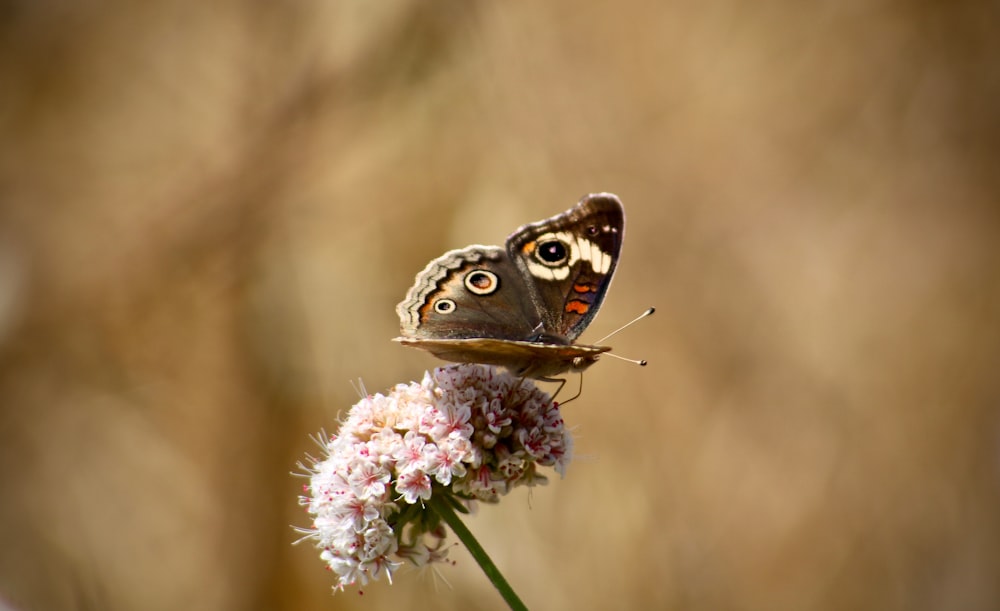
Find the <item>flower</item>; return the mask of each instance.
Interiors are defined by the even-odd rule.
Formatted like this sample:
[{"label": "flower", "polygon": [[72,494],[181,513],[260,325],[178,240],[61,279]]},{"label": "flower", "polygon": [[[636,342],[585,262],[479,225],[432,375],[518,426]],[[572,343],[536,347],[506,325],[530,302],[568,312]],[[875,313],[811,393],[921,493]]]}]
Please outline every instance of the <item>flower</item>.
[{"label": "flower", "polygon": [[571,439],[564,427],[557,405],[531,382],[486,365],[464,364],[439,368],[426,374],[420,383],[399,384],[387,394],[368,395],[352,407],[337,434],[322,442],[325,456],[304,467],[310,480],[300,501],[312,516],[312,528],[299,529],[321,549],[320,557],[338,577],[335,590],[391,575],[405,560],[419,566],[446,559],[445,531],[431,501],[434,496],[457,508],[479,501],[493,503],[518,485],[532,486],[548,482],[537,467],[552,467],[562,476],[571,456]]}]

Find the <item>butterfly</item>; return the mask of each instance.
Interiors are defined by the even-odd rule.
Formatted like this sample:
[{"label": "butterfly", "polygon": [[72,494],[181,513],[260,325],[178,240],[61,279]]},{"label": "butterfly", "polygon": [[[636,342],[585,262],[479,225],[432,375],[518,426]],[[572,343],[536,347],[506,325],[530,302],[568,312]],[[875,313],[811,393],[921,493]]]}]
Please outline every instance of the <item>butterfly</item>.
[{"label": "butterfly", "polygon": [[446,361],[502,366],[520,376],[553,381],[555,376],[568,372],[582,372],[611,347],[579,344],[574,342],[597,315],[612,280],[619,259],[624,235],[624,209],[618,197],[607,192],[584,196],[574,207],[559,215],[518,228],[507,239],[504,247],[474,245],[448,252],[428,264],[415,278],[415,283],[397,307],[402,335],[394,341],[427,351]]}]

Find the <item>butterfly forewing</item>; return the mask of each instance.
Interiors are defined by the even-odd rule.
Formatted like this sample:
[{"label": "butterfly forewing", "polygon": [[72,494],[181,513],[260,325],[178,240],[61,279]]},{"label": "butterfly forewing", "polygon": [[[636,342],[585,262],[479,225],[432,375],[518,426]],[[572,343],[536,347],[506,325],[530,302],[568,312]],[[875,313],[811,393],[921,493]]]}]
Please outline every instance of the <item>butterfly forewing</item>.
[{"label": "butterfly forewing", "polygon": [[571,341],[576,339],[596,316],[606,294],[619,259],[624,233],[624,210],[618,198],[607,193],[586,196],[577,206],[556,217],[521,227],[507,239],[507,253],[520,270],[531,293],[529,297],[535,305],[547,334],[563,337]]}]

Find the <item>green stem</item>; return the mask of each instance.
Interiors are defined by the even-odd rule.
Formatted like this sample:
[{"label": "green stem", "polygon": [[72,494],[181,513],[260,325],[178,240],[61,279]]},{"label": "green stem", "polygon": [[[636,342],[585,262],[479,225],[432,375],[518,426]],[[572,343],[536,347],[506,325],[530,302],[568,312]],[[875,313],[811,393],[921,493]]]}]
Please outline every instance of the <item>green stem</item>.
[{"label": "green stem", "polygon": [[512,610],[521,611],[527,611],[527,608],[517,595],[481,546],[461,520],[447,500],[435,495],[427,502],[431,507],[451,529],[468,550]]}]

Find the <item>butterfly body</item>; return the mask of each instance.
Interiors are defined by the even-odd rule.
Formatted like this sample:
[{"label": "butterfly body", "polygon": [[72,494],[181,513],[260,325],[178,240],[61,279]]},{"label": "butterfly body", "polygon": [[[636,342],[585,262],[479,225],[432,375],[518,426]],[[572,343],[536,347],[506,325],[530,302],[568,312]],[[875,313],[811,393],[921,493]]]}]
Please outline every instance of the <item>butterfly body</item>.
[{"label": "butterfly body", "polygon": [[416,276],[415,283],[397,308],[402,332],[397,342],[427,351],[444,360],[499,365],[526,377],[547,379],[569,371],[583,371],[611,348],[574,343],[599,311],[619,258],[624,232],[624,210],[617,196],[602,193],[585,196],[574,208],[552,218],[522,226],[509,236],[504,247],[475,245],[443,254]]}]

